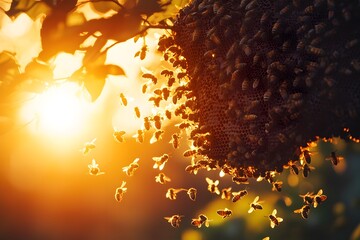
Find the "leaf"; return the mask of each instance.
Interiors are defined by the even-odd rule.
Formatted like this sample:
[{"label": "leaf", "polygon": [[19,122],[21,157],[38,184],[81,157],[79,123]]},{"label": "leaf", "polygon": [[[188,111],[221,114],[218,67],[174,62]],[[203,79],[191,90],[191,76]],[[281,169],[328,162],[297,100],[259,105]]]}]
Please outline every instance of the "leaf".
[{"label": "leaf", "polygon": [[107,72],[108,75],[121,75],[126,76],[125,71],[120,67],[116,65],[112,64],[107,64],[109,65],[104,65],[104,72]]},{"label": "leaf", "polygon": [[10,16],[15,16],[19,14],[20,13],[25,12],[28,16],[34,20],[35,20],[42,14],[47,14],[51,11],[51,7],[44,2],[43,1],[33,0],[13,0],[10,9],[6,13]]},{"label": "leaf", "polygon": [[119,11],[120,7],[119,5],[114,2],[110,1],[101,1],[97,2],[92,2],[90,3],[90,7],[96,12],[101,15],[102,15],[109,12],[110,11]]},{"label": "leaf", "polygon": [[96,100],[100,95],[102,91],[105,84],[105,78],[100,78],[91,74],[87,74],[85,77],[84,86],[91,96],[92,101],[96,101]]}]

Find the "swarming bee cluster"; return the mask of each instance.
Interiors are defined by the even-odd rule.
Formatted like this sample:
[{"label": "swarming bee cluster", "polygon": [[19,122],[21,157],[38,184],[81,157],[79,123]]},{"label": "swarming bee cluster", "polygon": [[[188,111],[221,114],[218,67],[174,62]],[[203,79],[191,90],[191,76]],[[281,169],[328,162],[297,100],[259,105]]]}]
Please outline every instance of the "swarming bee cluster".
[{"label": "swarming bee cluster", "polygon": [[194,141],[199,153],[215,160],[217,165],[231,173],[236,172],[236,176],[251,177],[265,176],[266,172],[273,171],[281,172],[284,166],[291,160],[295,161],[306,157],[308,143],[321,138],[330,138],[337,136],[347,139],[357,140],[360,136],[360,31],[358,25],[360,21],[360,2],[351,0],[338,1],[332,0],[276,0],[195,0],[179,12],[173,27],[173,35],[160,39],[159,48],[167,59],[170,51],[176,58],[170,61],[176,67],[184,68],[190,80],[186,85],[179,86],[175,93],[185,90],[191,93],[186,106],[192,110],[194,117],[188,120],[195,122],[197,127],[192,131],[191,138],[201,134],[208,134],[207,141]]}]

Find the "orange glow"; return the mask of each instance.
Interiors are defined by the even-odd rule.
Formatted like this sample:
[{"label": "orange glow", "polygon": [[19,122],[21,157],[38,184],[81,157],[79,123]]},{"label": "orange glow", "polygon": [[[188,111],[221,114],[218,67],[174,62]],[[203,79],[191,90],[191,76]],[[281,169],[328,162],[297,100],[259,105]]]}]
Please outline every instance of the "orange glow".
[{"label": "orange glow", "polygon": [[74,83],[63,83],[58,86],[56,85],[50,87],[44,92],[38,95],[24,106],[22,110],[22,116],[25,121],[33,121],[34,130],[48,136],[72,136],[78,133],[82,126],[83,121],[85,120],[86,108],[89,103],[86,99],[86,97],[80,86]]}]

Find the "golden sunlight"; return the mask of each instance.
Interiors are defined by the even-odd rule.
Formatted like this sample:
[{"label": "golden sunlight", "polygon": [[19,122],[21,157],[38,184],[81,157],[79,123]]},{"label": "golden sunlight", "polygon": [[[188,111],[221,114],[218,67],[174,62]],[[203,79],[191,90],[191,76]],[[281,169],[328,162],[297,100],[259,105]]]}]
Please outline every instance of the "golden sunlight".
[{"label": "golden sunlight", "polygon": [[74,83],[66,82],[61,84],[49,87],[46,91],[38,95],[24,106],[22,110],[22,116],[24,120],[30,122],[31,120],[33,130],[39,133],[50,136],[64,137],[68,137],[78,133],[84,129],[82,129],[83,121],[85,122],[86,110],[89,105],[89,101],[80,85]]}]

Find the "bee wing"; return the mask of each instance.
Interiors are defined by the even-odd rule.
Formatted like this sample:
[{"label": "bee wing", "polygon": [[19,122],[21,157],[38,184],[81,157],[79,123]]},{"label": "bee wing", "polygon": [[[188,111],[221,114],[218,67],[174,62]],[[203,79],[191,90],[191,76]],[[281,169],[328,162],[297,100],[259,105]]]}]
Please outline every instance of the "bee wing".
[{"label": "bee wing", "polygon": [[253,202],[254,204],[258,202],[259,198],[259,196],[256,196]]},{"label": "bee wing", "polygon": [[320,189],[317,194],[318,195],[322,195],[323,194],[323,190],[321,189]]},{"label": "bee wing", "polygon": [[95,143],[97,139],[98,138],[93,138],[95,139],[91,140],[90,144],[91,144],[95,145]]},{"label": "bee wing", "polygon": [[279,223],[282,222],[283,222],[283,218],[279,217],[276,217],[276,218]]},{"label": "bee wing", "polygon": [[209,185],[214,183],[213,182],[211,179],[210,179],[206,177],[206,181]]},{"label": "bee wing", "polygon": [[272,220],[270,223],[271,228],[274,228],[275,226],[275,224]]},{"label": "bee wing", "polygon": [[249,214],[252,213],[255,209],[252,207],[250,207],[250,209],[248,211]]},{"label": "bee wing", "polygon": [[216,180],[214,183],[215,187],[216,186],[219,184],[219,180]]},{"label": "bee wing", "polygon": [[125,180],[124,182],[123,180],[122,183],[120,187],[120,188],[124,188],[124,187],[126,184]]},{"label": "bee wing", "polygon": [[272,213],[273,217],[274,216],[277,214],[277,210],[275,208]]},{"label": "bee wing", "polygon": [[301,213],[302,211],[301,207],[300,209],[298,209],[294,210],[294,213]]}]

